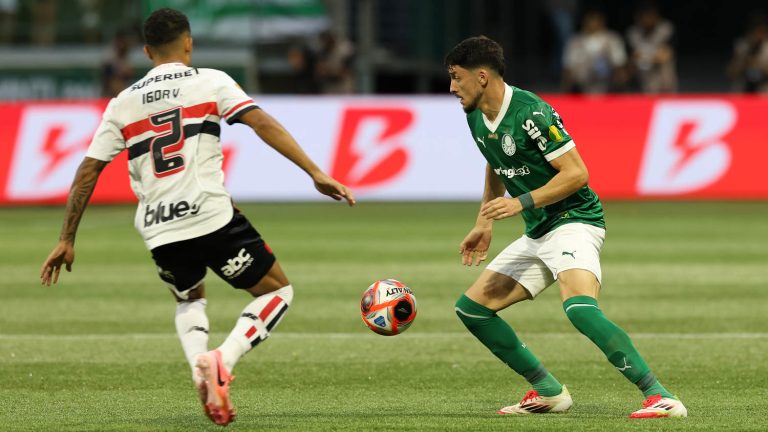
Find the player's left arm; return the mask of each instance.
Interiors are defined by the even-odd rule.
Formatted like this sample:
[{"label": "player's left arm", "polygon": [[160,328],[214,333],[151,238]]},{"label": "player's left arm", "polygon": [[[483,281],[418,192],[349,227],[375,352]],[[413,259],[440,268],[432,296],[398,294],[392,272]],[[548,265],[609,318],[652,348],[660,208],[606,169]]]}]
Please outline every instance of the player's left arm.
[{"label": "player's left arm", "polygon": [[261,109],[253,109],[241,115],[237,120],[252,128],[259,137],[266,143],[303,170],[311,177],[318,191],[337,200],[345,200],[352,207],[356,202],[352,191],[325,173],[313,162],[287,130],[273,117]]},{"label": "player's left arm", "polygon": [[74,245],[76,234],[83,214],[96,185],[99,176],[108,162],[88,157],[86,156],[78,168],[68,196],[64,221],[58,242],[41,267],[40,278],[43,285],[50,285],[57,282],[61,268],[64,265],[67,271],[71,271],[75,256]]}]

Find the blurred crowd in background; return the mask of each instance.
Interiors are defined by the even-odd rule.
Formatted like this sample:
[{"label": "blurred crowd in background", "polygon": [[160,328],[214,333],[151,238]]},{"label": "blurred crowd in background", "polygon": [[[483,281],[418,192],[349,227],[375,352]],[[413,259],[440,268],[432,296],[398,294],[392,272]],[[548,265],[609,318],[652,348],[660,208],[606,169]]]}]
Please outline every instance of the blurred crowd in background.
[{"label": "blurred crowd in background", "polygon": [[584,93],[768,92],[768,16],[759,10],[759,1],[626,1],[620,2],[577,0],[225,0],[210,2],[189,0],[0,0],[0,100],[113,96],[152,67],[141,54],[141,23],[147,14],[158,7],[174,7],[189,14],[196,46],[195,65],[223,68],[252,92],[309,94],[400,93],[446,93],[448,88],[441,55],[466,36],[485,34],[504,44],[508,63],[507,82],[537,91]]}]

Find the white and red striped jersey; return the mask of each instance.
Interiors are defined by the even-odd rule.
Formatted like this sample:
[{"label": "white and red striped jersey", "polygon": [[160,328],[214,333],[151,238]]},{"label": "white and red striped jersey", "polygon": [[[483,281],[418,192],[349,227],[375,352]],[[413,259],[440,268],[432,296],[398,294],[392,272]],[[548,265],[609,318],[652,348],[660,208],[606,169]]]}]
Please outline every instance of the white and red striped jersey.
[{"label": "white and red striped jersey", "polygon": [[149,249],[165,244],[197,237],[210,233],[226,225],[232,217],[233,209],[229,193],[224,189],[223,156],[219,137],[221,117],[232,125],[246,112],[257,108],[252,99],[224,72],[212,69],[193,68],[180,63],[169,63],[156,66],[144,77],[109,102],[86,156],[108,162],[122,151],[127,149],[131,187],[139,201],[135,219],[135,225]]}]

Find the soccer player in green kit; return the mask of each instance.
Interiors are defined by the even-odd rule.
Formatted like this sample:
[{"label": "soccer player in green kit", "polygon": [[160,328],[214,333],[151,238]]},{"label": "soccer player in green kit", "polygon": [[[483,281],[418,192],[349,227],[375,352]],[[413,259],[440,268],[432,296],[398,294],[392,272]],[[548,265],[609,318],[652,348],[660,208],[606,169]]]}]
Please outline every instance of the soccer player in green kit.
[{"label": "soccer player in green kit", "polygon": [[[642,409],[631,414],[630,418],[685,417],[688,413],[683,404],[660,384],[625,332],[605,316],[599,307],[597,299],[601,285],[600,251],[605,237],[605,226],[602,206],[597,196],[588,186],[588,172],[558,113],[535,94],[506,84],[503,80],[504,60],[502,47],[491,39],[480,36],[463,40],[447,54],[445,64],[451,79],[450,90],[461,101],[474,142],[487,161],[484,191],[480,211],[474,227],[460,245],[463,265],[477,265],[486,258],[492,235],[492,222],[522,214],[526,228],[525,234],[507,247],[491,262],[475,282],[456,302],[455,309],[458,316],[471,333],[501,360],[530,383],[533,387],[519,403],[499,409],[499,414],[523,414],[567,411],[573,403],[566,387],[557,380],[496,313],[520,301],[532,299],[558,279],[564,311],[572,324],[604,353],[611,364],[642,391],[646,398]],[[504,197],[507,191],[513,198]]]}]

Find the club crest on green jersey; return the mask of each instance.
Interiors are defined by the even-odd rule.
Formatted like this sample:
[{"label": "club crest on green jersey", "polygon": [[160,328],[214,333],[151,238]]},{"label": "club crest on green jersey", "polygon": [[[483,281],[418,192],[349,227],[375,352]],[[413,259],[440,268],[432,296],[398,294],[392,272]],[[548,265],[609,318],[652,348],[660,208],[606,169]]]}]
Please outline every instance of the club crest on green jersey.
[{"label": "club crest on green jersey", "polygon": [[501,146],[504,153],[508,156],[513,156],[516,151],[516,146],[515,142],[513,138],[510,134],[503,134],[501,141]]}]

